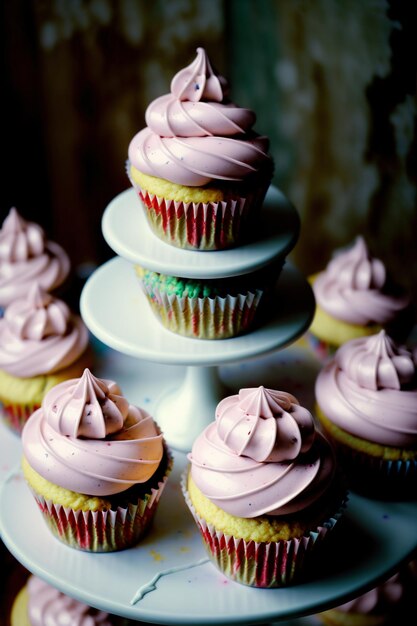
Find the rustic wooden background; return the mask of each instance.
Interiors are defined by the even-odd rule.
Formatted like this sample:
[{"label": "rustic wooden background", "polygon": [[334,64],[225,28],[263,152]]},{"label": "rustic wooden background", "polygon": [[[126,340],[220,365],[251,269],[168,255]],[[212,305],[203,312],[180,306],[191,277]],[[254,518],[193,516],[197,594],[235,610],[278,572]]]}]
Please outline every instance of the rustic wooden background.
[{"label": "rustic wooden background", "polygon": [[257,110],[257,130],[269,134],[276,167],[274,182],[284,190],[301,213],[302,235],[291,257],[306,274],[323,267],[335,247],[348,244],[360,232],[366,236],[374,252],[386,261],[393,276],[417,295],[415,89],[416,70],[415,29],[411,3],[385,0],[142,0],[31,0],[1,3],[1,37],[3,48],[2,130],[3,165],[1,209],[2,218],[13,204],[27,218],[37,221],[69,251],[76,274],[81,275],[113,255],[101,236],[100,223],[104,208],[114,195],[128,186],[124,166],[129,140],[144,124],[144,110],[151,99],[168,91],[171,75],[193,60],[197,45],[206,47],[215,65],[230,79],[234,101]]}]

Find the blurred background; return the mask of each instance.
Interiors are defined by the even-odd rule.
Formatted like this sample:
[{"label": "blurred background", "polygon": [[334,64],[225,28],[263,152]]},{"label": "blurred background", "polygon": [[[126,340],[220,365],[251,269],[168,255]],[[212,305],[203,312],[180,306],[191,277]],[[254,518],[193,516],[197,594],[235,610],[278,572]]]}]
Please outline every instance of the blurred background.
[{"label": "blurred background", "polygon": [[171,76],[194,60],[197,46],[205,47],[215,67],[230,80],[232,100],[257,111],[256,131],[269,135],[275,164],[274,183],[284,191],[299,211],[303,223],[300,239],[290,258],[308,275],[324,266],[335,248],[351,243],[357,234],[364,234],[373,253],[384,260],[395,280],[407,288],[417,302],[416,103],[416,25],[412,16],[414,3],[400,0],[81,0],[20,0],[1,2],[2,82],[2,163],[1,223],[12,205],[26,218],[41,224],[50,238],[62,244],[70,255],[75,273],[80,278],[113,255],[101,235],[101,218],[107,203],[129,185],[124,169],[128,145],[132,136],[144,126],[145,108],[152,99],[169,91]]}]

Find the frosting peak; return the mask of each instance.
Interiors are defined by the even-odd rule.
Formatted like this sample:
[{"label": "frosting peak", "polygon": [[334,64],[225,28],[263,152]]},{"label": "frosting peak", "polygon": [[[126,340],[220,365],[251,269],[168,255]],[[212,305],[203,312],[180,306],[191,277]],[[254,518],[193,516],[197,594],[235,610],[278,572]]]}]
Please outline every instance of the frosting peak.
[{"label": "frosting peak", "polygon": [[274,462],[294,459],[301,453],[305,452],[311,447],[314,437],[314,425],[312,415],[305,409],[300,406],[296,398],[288,393],[265,388],[261,386],[254,389],[242,389],[237,396],[232,396],[221,401],[217,407],[216,416],[218,433],[224,444],[237,454],[247,456],[259,462]]},{"label": "frosting peak", "polygon": [[221,102],[223,101],[227,87],[227,83],[225,79],[214,72],[207,55],[204,49],[200,47],[197,50],[197,57],[191,64],[177,73],[172,80],[171,85],[171,93],[179,100],[197,101],[206,100]]},{"label": "frosting peak", "polygon": [[121,430],[129,410],[129,402],[121,395],[121,391],[117,384],[110,381],[105,381],[97,378],[86,368],[81,378],[72,381],[73,385],[60,389],[56,392],[51,392],[45,400],[43,406],[47,422],[61,435],[79,438],[84,437],[92,439],[103,439],[108,435]]},{"label": "frosting peak", "polygon": [[2,229],[0,231],[0,260],[10,262],[26,261],[43,253],[45,248],[45,235],[43,229],[38,225],[32,222],[27,222],[20,216],[15,207],[12,207],[3,223]]},{"label": "frosting peak", "polygon": [[340,284],[349,287],[360,290],[377,289],[381,289],[385,283],[386,279],[386,272],[385,267],[381,260],[374,258],[370,255],[363,237],[358,236],[354,244],[350,250],[342,255],[337,255],[329,264],[328,268],[329,276],[337,276]]},{"label": "frosting peak", "polygon": [[393,341],[383,330],[377,334],[348,341],[339,348],[333,359],[322,368],[316,380],[315,389],[316,400],[322,412],[341,429],[357,437],[389,447],[412,448],[417,447],[417,372],[416,363],[411,352]]},{"label": "frosting peak", "polygon": [[12,375],[22,378],[28,378],[45,374],[50,374],[62,370],[76,361],[87,349],[89,338],[87,329],[79,316],[72,314],[66,303],[44,290],[39,284],[35,283],[25,297],[15,299],[7,307],[3,316],[0,320],[0,368]]},{"label": "frosting peak", "polygon": [[325,269],[317,275],[313,285],[314,293],[318,304],[329,314],[337,319],[353,324],[364,326],[371,324],[377,324],[384,327],[395,319],[410,304],[410,298],[404,293],[396,292],[388,287],[387,273],[386,268],[382,261],[372,256],[369,251],[363,237],[359,236],[352,247],[337,251]]},{"label": "frosting peak", "polygon": [[28,339],[39,341],[52,335],[63,336],[69,327],[71,314],[70,309],[64,301],[55,298],[36,283],[29,291],[27,299],[18,300],[7,308],[4,315],[6,322],[14,334],[23,340]]},{"label": "frosting peak", "polygon": [[257,173],[272,167],[272,159],[268,153],[269,141],[267,137],[258,136],[252,129],[256,117],[253,111],[238,106],[227,99],[227,82],[214,71],[203,48],[198,48],[196,60],[176,74],[171,82],[171,92],[157,98],[148,105],[145,116],[147,126],[134,136],[129,145],[128,154],[131,166],[144,174],[159,177],[177,184],[189,186],[201,186],[218,180],[243,181]]},{"label": "frosting peak", "polygon": [[382,329],[378,334],[362,339],[349,342],[341,347],[336,355],[336,361],[339,367],[346,372],[347,377],[361,387],[372,390],[385,389],[400,390],[403,385],[411,382],[415,377],[416,366],[411,352],[395,343]]},{"label": "frosting peak", "polygon": [[64,282],[70,272],[70,260],[64,249],[55,242],[47,240],[45,233],[41,226],[32,222],[25,221],[13,206],[4,221],[0,230],[0,306],[5,307],[18,298],[26,297],[33,283],[39,283],[45,290],[52,291]]},{"label": "frosting peak", "polygon": [[23,428],[22,443],[25,457],[33,469],[46,479],[66,489],[91,496],[108,496],[122,492],[137,484],[147,482],[159,467],[164,451],[162,435],[152,418],[146,411],[128,403],[116,382],[95,378],[87,368],[80,378],[65,381],[54,386],[44,397],[41,408],[34,412]]},{"label": "frosting peak", "polygon": [[224,398],[218,405],[215,419],[195,440],[189,457],[193,481],[206,497],[226,512],[240,517],[251,518],[261,515],[287,515],[306,508],[324,492],[333,478],[335,469],[333,453],[328,443],[315,429],[311,413],[300,406],[294,397],[284,392],[259,387],[241,390],[239,394]]}]

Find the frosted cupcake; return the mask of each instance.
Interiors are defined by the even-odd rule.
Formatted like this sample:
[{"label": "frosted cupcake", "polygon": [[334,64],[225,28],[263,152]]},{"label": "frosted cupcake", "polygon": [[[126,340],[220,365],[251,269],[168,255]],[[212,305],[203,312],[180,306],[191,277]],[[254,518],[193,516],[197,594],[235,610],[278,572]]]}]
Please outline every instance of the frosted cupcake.
[{"label": "frosted cupcake", "polygon": [[317,404],[317,415],[324,431],[335,444],[340,461],[347,473],[353,488],[372,495],[415,497],[417,482],[417,380],[416,363],[411,352],[397,344],[382,330],[375,336],[348,341],[336,353],[333,359],[326,364],[317,377],[315,389]]},{"label": "frosted cupcake", "polygon": [[403,340],[412,327],[412,313],[409,297],[391,283],[382,260],[372,257],[363,238],[358,236],[352,247],[338,251],[324,270],[310,278],[316,301],[316,310],[309,332],[310,340],[320,357],[332,356],[339,346],[352,339],[375,334],[384,327],[390,335]]},{"label": "frosted cupcake", "polygon": [[48,527],[58,539],[72,547],[93,552],[106,552],[123,549],[135,545],[150,527],[170,469],[171,458],[158,427],[146,411],[130,404],[123,396],[116,382],[95,378],[87,368],[80,378],[58,384],[47,393],[39,410],[35,412],[27,422],[22,433],[24,475]]},{"label": "frosted cupcake", "polygon": [[253,328],[265,309],[273,288],[279,277],[282,267],[282,263],[275,263],[269,267],[253,273],[230,278],[211,280],[207,279],[201,280],[170,276],[135,266],[137,277],[153,312],[164,327],[177,334],[198,339],[224,339],[237,336]]},{"label": "frosted cupcake", "polygon": [[6,308],[4,316],[0,320],[0,414],[16,433],[20,433],[24,424],[31,414],[39,407],[46,392],[55,385],[64,380],[80,376],[86,367],[92,365],[93,357],[89,342],[88,330],[78,315],[73,314],[65,302],[48,293],[35,283],[24,296],[15,300]]},{"label": "frosted cupcake", "polygon": [[297,399],[287,393],[260,387],[240,390],[239,394],[222,399],[217,408],[215,421],[209,425],[195,441],[189,456],[190,468],[183,480],[183,489],[186,501],[200,530],[204,545],[214,564],[226,575],[236,581],[253,587],[280,587],[300,581],[308,574],[308,570],[343,511],[346,493],[343,483],[337,471],[332,450],[326,440],[316,431],[311,413],[299,405]]},{"label": "frosted cupcake", "polygon": [[273,163],[268,151],[269,141],[252,130],[256,118],[252,111],[237,106],[228,99],[228,87],[226,81],[214,71],[204,49],[198,47],[196,61],[175,75],[171,83],[171,93],[160,97],[151,103],[146,112],[146,127],[133,137],[128,150],[128,175],[142,202],[150,225],[154,233],[167,243],[178,247],[202,250],[216,250],[234,246],[242,240],[250,224],[257,220],[273,171]]},{"label": "frosted cupcake", "polygon": [[138,622],[115,616],[87,605],[69,597],[37,577],[31,575],[16,597],[11,611],[10,626],[129,626],[139,623]]},{"label": "frosted cupcake", "polygon": [[36,282],[47,291],[52,291],[65,282],[70,270],[70,262],[68,256],[61,246],[54,242],[47,240],[43,228],[32,222],[25,221],[17,212],[16,208],[12,208],[3,223],[0,233],[0,308],[3,309],[15,299],[24,297],[32,285]]}]

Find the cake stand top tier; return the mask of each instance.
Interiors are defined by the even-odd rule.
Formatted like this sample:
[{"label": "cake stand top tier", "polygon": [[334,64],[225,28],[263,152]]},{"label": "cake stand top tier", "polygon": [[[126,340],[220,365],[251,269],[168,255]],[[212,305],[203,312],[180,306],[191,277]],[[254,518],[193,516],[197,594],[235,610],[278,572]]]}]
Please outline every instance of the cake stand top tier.
[{"label": "cake stand top tier", "polygon": [[107,243],[118,255],[131,262],[136,263],[156,272],[188,278],[197,278],[216,279],[240,275],[257,270],[279,258],[284,258],[294,247],[299,236],[300,224],[298,213],[292,205],[276,187],[271,186],[268,191],[260,214],[259,228],[252,233],[251,241],[231,249],[215,251],[196,251],[177,248],[164,242],[154,235],[149,225],[141,202],[133,188],[122,192],[111,201],[104,212],[102,220],[102,232]]}]

